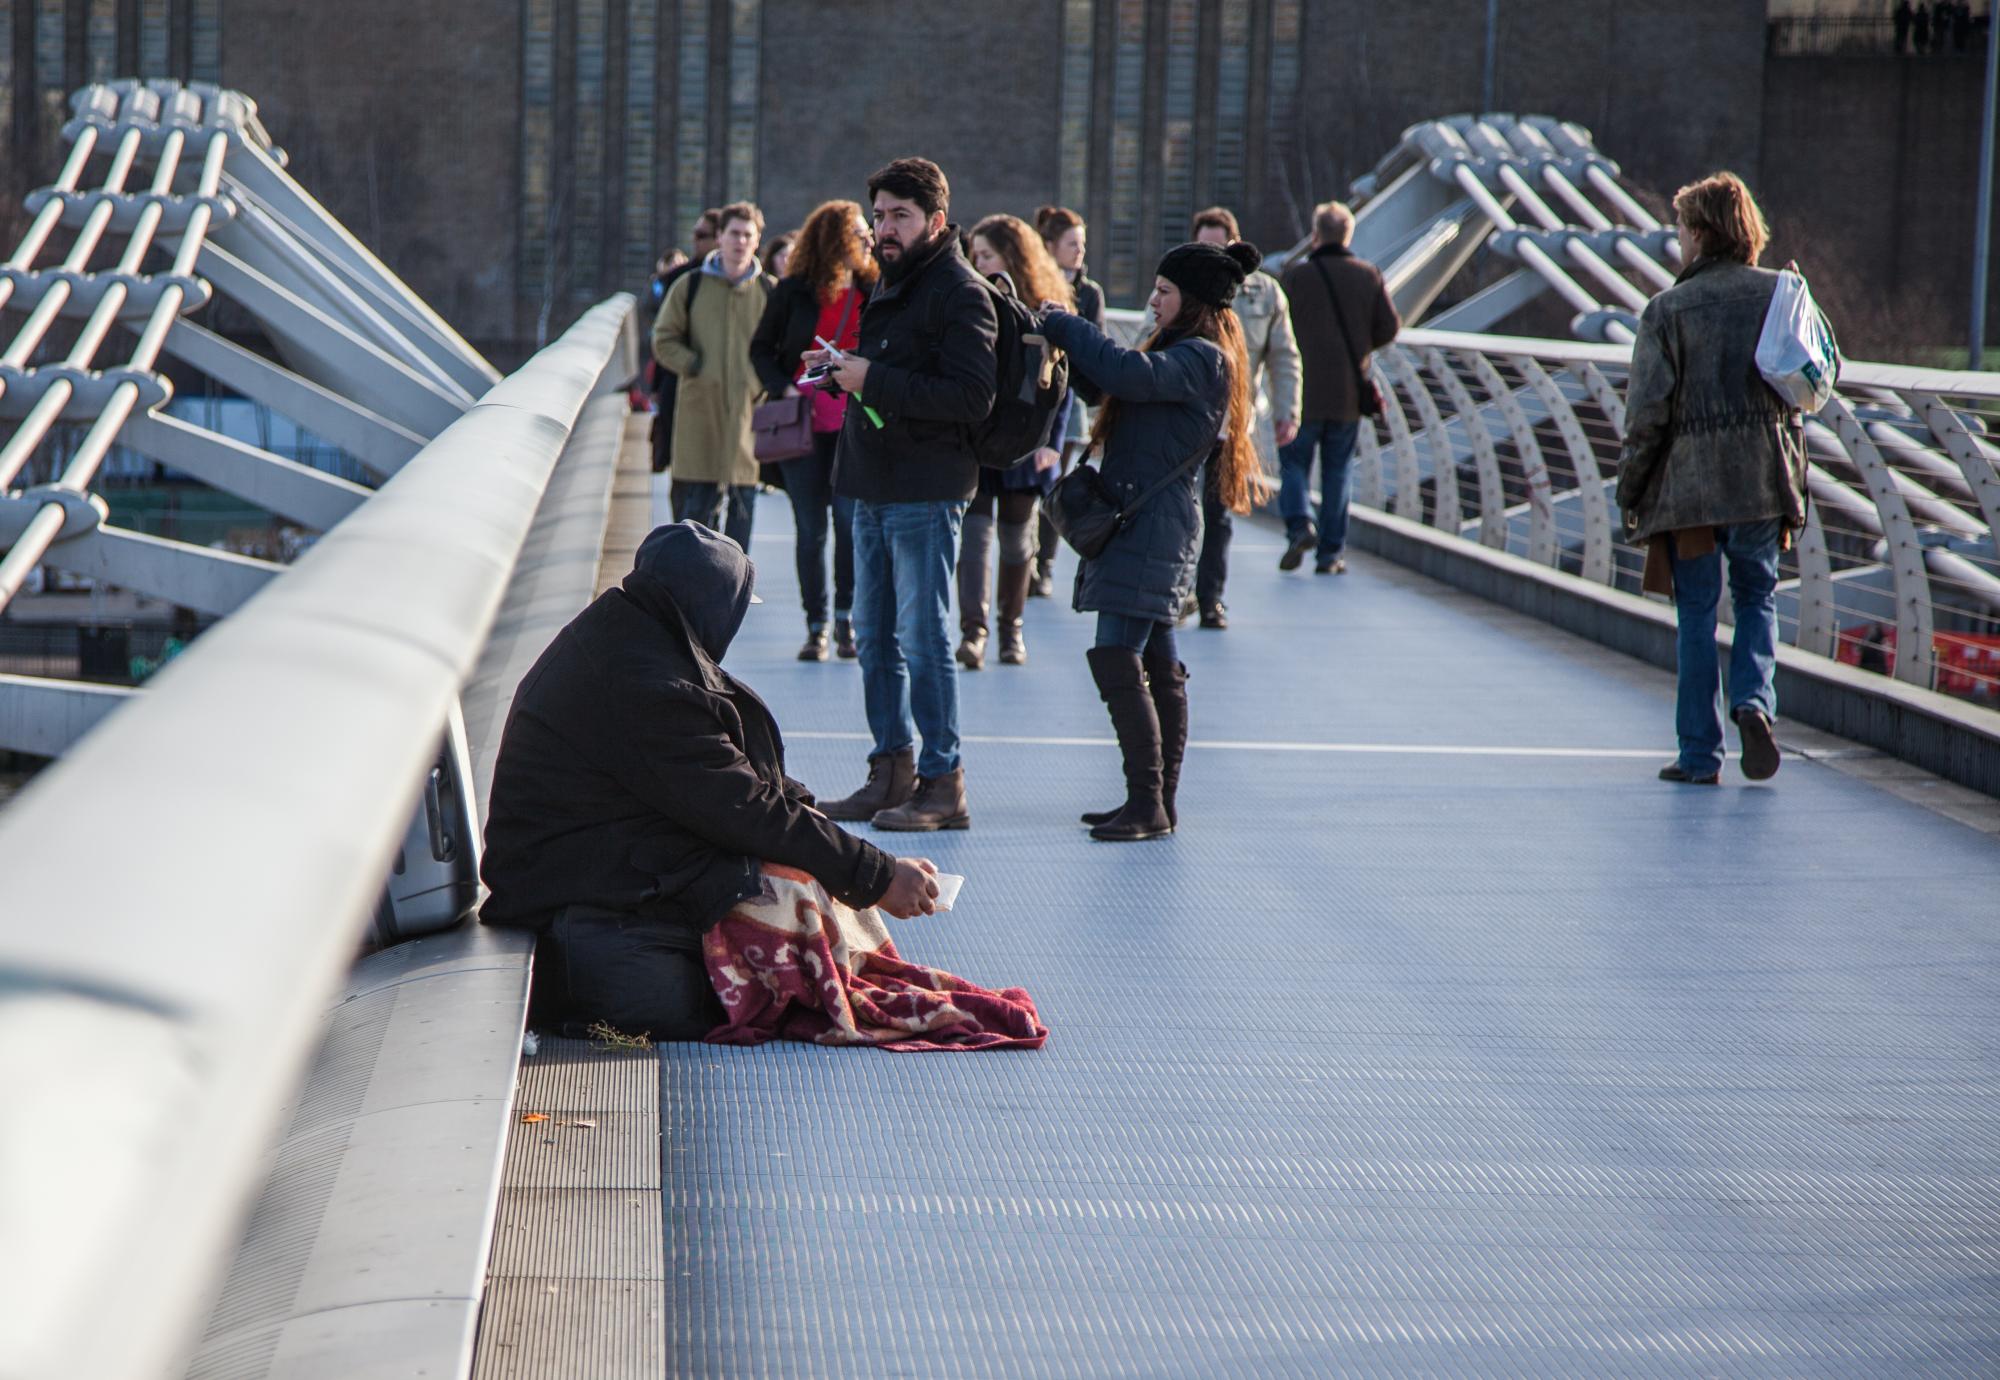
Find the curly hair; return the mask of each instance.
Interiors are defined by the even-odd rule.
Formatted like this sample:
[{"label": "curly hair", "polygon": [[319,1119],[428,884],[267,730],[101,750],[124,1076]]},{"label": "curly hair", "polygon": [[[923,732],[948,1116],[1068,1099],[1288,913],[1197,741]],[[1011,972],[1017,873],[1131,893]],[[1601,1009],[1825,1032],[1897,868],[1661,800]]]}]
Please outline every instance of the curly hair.
[{"label": "curly hair", "polygon": [[1681,223],[1691,232],[1702,255],[1755,265],[1769,241],[1769,230],[1764,216],[1741,179],[1732,173],[1722,172],[1679,188],[1673,199],[1674,210]]},{"label": "curly hair", "polygon": [[999,214],[986,217],[973,227],[971,237],[985,240],[1005,263],[1017,296],[1030,307],[1038,307],[1045,301],[1057,301],[1067,309],[1074,310],[1074,289],[1052,257],[1040,236],[1024,222],[1012,215]]},{"label": "curly hair", "polygon": [[836,200],[822,203],[809,216],[797,236],[788,265],[788,277],[804,278],[823,304],[847,287],[871,285],[879,271],[858,228],[864,221],[863,209],[853,201]]}]

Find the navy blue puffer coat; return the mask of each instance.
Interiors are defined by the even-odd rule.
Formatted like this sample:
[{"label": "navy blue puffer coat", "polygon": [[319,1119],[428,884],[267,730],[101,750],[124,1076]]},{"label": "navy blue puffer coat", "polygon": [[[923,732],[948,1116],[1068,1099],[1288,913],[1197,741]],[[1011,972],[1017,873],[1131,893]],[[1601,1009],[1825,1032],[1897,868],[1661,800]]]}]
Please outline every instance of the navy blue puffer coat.
[{"label": "navy blue puffer coat", "polygon": [[[1079,393],[1094,403],[1103,397],[1120,400],[1115,429],[1108,437],[1099,470],[1112,491],[1128,502],[1194,455],[1205,457],[1217,442],[1228,408],[1228,377],[1222,349],[1206,339],[1185,338],[1162,350],[1146,352],[1119,347],[1081,316],[1052,312],[1042,323],[1047,339],[1068,353]],[[1171,624],[1193,585],[1202,527],[1198,487],[1202,470],[1198,464],[1143,506],[1098,558],[1081,562],[1073,603],[1077,611],[1114,613]]]}]

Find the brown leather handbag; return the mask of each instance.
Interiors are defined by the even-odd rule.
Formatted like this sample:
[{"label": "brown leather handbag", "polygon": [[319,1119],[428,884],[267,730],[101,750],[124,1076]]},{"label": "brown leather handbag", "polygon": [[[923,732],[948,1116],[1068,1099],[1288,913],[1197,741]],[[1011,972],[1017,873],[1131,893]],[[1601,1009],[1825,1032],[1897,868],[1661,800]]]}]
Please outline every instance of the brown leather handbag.
[{"label": "brown leather handbag", "polygon": [[753,410],[752,425],[755,459],[762,464],[796,459],[814,453],[812,398],[801,396],[774,399],[758,405]]}]

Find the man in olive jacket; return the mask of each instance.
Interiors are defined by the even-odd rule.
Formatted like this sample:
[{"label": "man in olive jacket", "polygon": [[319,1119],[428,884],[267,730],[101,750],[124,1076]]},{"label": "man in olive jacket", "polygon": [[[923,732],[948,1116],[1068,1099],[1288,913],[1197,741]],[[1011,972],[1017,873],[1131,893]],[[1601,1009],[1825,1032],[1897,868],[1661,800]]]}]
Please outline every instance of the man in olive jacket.
[{"label": "man in olive jacket", "polygon": [[749,348],[767,301],[769,282],[755,255],[764,225],[761,210],[749,203],[734,203],[718,211],[717,249],[671,285],[655,321],[652,345],[656,360],[679,378],[673,422],[670,492],[675,520],[700,522],[725,532],[747,550],[750,541],[759,470],[754,451],[752,414],[764,388],[750,361]]},{"label": "man in olive jacket", "polygon": [[640,546],[633,571],[560,632],[517,688],[494,769],[482,876],[491,893],[481,912],[485,923],[536,931],[535,1017],[537,1024],[582,1026],[596,1019],[659,1039],[697,1039],[723,1020],[700,954],[701,933],[762,887],[760,859],[808,871],[837,899],[856,908],[876,906],[897,917],[931,911],[928,864],[897,859],[826,820],[805,788],[785,775],[782,739],[760,697],[717,665],[751,604],[754,572],[738,545],[697,523],[658,527]]},{"label": "man in olive jacket", "polygon": [[854,623],[872,748],[867,781],[856,793],[825,806],[833,819],[872,822],[877,829],[921,831],[970,827],[958,723],[957,669],[953,657],[951,606],[960,525],[979,478],[970,429],[988,415],[995,399],[998,322],[990,291],[960,251],[957,228],[949,223],[949,185],[940,167],[928,160],[908,157],[881,168],[869,181],[881,282],[861,314],[859,346],[837,360],[817,351],[806,360],[833,365],[833,382],[852,396],[838,446],[835,494],[853,501]]}]

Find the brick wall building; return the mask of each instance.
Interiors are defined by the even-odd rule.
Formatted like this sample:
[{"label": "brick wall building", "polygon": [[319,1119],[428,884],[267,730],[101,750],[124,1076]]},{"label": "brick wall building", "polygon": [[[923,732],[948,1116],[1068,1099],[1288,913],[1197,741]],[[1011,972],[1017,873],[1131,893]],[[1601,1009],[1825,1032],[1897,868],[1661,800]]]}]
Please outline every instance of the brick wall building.
[{"label": "brick wall building", "polygon": [[[92,77],[131,74],[217,79],[252,96],[304,183],[497,361],[508,365],[608,291],[643,284],[659,246],[677,241],[700,207],[749,196],[782,228],[828,196],[860,197],[868,170],[909,151],[937,158],[953,179],[957,220],[1062,200],[1091,219],[1093,268],[1119,302],[1137,301],[1159,249],[1179,238],[1191,210],[1215,200],[1236,206],[1251,237],[1272,245],[1295,239],[1313,200],[1342,193],[1412,122],[1480,105],[1485,59],[1485,0],[1374,7],[1354,0],[1010,0],[1002,6],[916,5],[898,0],[356,0],[308,7],[288,0],[0,0],[0,114],[11,118],[4,193],[10,206],[54,169],[64,93]],[[1714,167],[1733,167],[1765,191],[1775,221],[1813,226],[1829,256],[1877,270],[1962,323],[1971,238],[1970,187],[1942,199],[1928,170],[1969,167],[1978,118],[1976,63],[1942,83],[1896,75],[1895,60],[1766,59],[1764,6],[1737,0],[1635,6],[1627,0],[1502,0],[1495,69],[1498,108],[1554,114],[1586,124],[1637,185],[1663,191]],[[1867,203],[1867,216],[1827,216],[1830,205]]]}]

